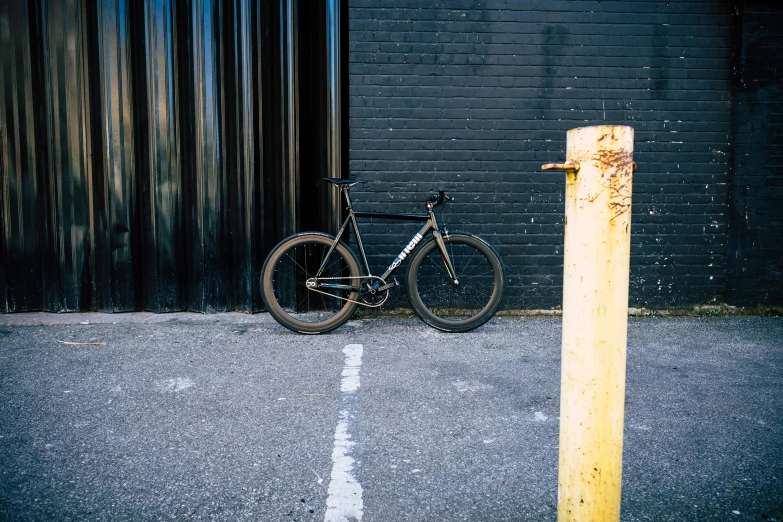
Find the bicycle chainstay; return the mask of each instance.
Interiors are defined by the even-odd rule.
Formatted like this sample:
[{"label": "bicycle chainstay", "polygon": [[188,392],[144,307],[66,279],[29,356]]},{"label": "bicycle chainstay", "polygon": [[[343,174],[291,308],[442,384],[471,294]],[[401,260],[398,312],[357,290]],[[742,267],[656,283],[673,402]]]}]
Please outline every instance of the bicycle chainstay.
[{"label": "bicycle chainstay", "polygon": [[[376,276],[346,276],[344,277],[323,277],[311,278],[317,281],[324,280],[364,279],[376,279],[382,282],[383,284],[380,288],[375,291],[383,290],[387,291],[387,297],[388,295],[388,290],[396,285],[389,286],[384,280]],[[371,304],[331,294],[306,285],[306,288],[310,291],[323,294],[330,297],[351,302],[368,307],[379,307],[383,305],[387,299],[383,299],[379,304]]]}]

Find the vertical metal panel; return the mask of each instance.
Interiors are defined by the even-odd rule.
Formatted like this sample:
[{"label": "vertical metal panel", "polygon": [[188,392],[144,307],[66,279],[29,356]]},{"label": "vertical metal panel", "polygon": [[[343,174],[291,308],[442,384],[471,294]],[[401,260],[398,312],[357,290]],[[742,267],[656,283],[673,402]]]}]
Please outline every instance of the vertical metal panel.
[{"label": "vertical metal panel", "polygon": [[90,203],[88,195],[91,172],[90,124],[88,110],[88,82],[86,56],[86,11],[84,2],[77,0],[52,0],[42,4],[43,61],[47,139],[48,170],[46,179],[49,201],[47,223],[49,238],[45,247],[43,272],[44,308],[48,310],[66,311],[90,309],[90,281],[89,252]]},{"label": "vertical metal panel", "polygon": [[93,278],[93,308],[104,311],[123,311],[136,310],[141,307],[141,293],[139,283],[139,247],[138,206],[134,140],[134,128],[131,71],[130,13],[127,0],[103,0],[94,4],[96,9],[97,41],[96,58],[99,73],[100,125],[100,154],[94,155],[101,160],[94,168],[92,249],[95,272]]},{"label": "vertical metal panel", "polygon": [[187,239],[188,275],[188,309],[213,312],[228,309],[230,255],[225,172],[223,166],[221,124],[221,96],[223,89],[221,75],[222,8],[215,0],[192,0],[188,7],[189,24],[187,68],[188,86],[183,89],[183,103],[189,106],[184,111],[183,128],[190,130],[187,142],[183,147],[187,160],[184,164],[188,201]]},{"label": "vertical metal panel", "polygon": [[185,309],[185,280],[184,229],[182,203],[183,179],[180,162],[180,141],[178,125],[179,110],[178,100],[175,10],[177,2],[173,0],[143,0],[143,50],[145,69],[142,83],[145,93],[144,108],[146,123],[145,164],[143,176],[144,253],[143,276],[144,308],[157,311],[175,311]]},{"label": "vertical metal panel", "polygon": [[320,229],[336,233],[340,223],[340,209],[339,193],[334,187],[323,182],[322,177],[341,177],[342,153],[341,91],[340,26],[342,15],[339,0],[298,0],[296,68],[300,92],[297,101],[297,109],[299,125],[297,132],[299,147],[297,186],[300,212],[296,219],[299,229]]},{"label": "vertical metal panel", "polygon": [[235,309],[250,312],[258,310],[261,306],[259,281],[264,239],[264,189],[262,165],[263,145],[260,135],[262,125],[261,82],[261,70],[259,56],[261,50],[261,9],[257,2],[250,0],[233,0],[231,7],[231,16],[227,17],[226,34],[228,39],[225,64],[225,134],[226,166],[228,186],[231,250],[233,273],[231,289]]},{"label": "vertical metal panel", "polygon": [[39,227],[45,216],[43,187],[38,178],[45,169],[35,131],[35,119],[33,65],[31,58],[32,45],[27,3],[23,1],[0,2],[0,73],[0,203],[2,210],[0,214],[0,289],[3,309],[10,311],[36,310],[43,308]]},{"label": "vertical metal panel", "polygon": [[282,73],[280,77],[283,99],[281,103],[283,128],[282,152],[284,182],[283,183],[282,198],[284,203],[282,219],[282,231],[284,236],[292,234],[298,229],[299,217],[299,161],[298,102],[299,90],[297,68],[298,34],[297,13],[297,0],[281,0],[281,19],[280,24],[283,29],[281,33],[280,56]]},{"label": "vertical metal panel", "polygon": [[[342,121],[341,46],[341,0],[326,0],[325,30],[326,34],[326,92],[327,96],[326,105],[326,122],[325,126],[326,134],[327,171],[327,177],[341,178],[343,161],[342,154]],[[340,205],[339,197],[339,191],[329,187],[325,193],[326,220],[334,234],[338,231],[341,222],[339,209]]]}]

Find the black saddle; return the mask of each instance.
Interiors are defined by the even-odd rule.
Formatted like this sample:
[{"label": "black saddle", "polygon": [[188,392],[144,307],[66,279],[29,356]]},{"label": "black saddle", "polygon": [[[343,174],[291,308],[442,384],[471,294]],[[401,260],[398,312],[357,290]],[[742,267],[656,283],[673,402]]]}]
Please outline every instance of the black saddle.
[{"label": "black saddle", "polygon": [[323,178],[324,180],[337,186],[346,185],[350,187],[357,184],[366,182],[365,180],[353,179],[328,178]]}]

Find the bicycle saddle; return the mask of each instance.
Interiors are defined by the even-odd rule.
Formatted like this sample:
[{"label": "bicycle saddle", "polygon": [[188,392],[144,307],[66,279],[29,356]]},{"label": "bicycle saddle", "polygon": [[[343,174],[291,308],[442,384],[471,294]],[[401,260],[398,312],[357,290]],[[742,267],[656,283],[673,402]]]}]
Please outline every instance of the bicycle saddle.
[{"label": "bicycle saddle", "polygon": [[359,183],[364,183],[367,181],[356,179],[351,179],[329,178],[323,178],[323,180],[338,186],[343,185],[348,185],[349,187]]}]

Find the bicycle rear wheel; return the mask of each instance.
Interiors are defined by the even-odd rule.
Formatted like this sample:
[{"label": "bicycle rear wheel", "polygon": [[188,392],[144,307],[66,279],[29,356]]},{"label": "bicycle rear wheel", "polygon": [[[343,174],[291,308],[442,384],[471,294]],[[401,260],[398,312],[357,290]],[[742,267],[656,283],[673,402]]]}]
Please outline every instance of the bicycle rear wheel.
[{"label": "bicycle rear wheel", "polygon": [[426,323],[445,332],[466,332],[484,324],[494,315],[500,306],[504,285],[504,271],[500,259],[492,247],[477,237],[465,234],[453,234],[443,240],[460,285],[454,285],[449,275],[442,255],[434,238],[424,243],[415,253],[409,264],[407,275],[407,294],[414,311]]},{"label": "bicycle rear wheel", "polygon": [[[333,236],[317,233],[302,233],[288,238],[275,247],[268,257],[262,270],[262,295],[268,311],[280,324],[298,333],[315,334],[328,332],[340,326],[350,318],[356,306],[351,300],[356,300],[359,295],[357,291],[307,286],[307,281],[315,278],[334,240]],[[318,276],[319,283],[337,284],[358,286],[361,273],[355,257],[347,247],[339,242],[330,255],[324,269]]]}]

